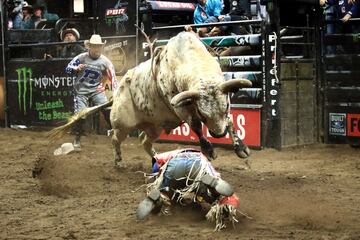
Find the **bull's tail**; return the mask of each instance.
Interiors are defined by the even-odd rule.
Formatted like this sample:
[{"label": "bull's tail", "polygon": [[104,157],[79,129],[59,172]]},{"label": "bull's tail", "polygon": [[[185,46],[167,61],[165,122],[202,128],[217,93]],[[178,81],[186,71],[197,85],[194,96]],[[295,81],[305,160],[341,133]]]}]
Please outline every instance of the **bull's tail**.
[{"label": "bull's tail", "polygon": [[80,120],[94,113],[99,111],[104,108],[111,106],[113,102],[113,100],[111,100],[106,103],[97,106],[86,108],[79,112],[69,118],[67,123],[61,126],[57,127],[53,129],[48,133],[48,138],[49,136],[50,140],[54,140],[63,137],[74,124]]}]

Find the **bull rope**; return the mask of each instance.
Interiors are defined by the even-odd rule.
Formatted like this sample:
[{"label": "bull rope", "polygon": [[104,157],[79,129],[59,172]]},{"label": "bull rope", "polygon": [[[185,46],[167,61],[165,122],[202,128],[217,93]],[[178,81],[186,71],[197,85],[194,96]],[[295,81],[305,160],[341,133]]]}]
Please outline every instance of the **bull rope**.
[{"label": "bull rope", "polygon": [[221,205],[217,203],[215,204],[214,204],[206,215],[207,220],[211,222],[215,222],[215,227],[214,231],[219,231],[225,228],[227,227],[225,223],[226,217],[224,216],[228,215],[227,219],[232,223],[233,227],[235,227],[235,223],[239,222],[238,221],[236,217],[237,213],[237,209],[234,207],[230,205]]},{"label": "bull rope", "polygon": [[155,81],[157,86],[156,89],[159,95],[161,96],[164,103],[168,108],[171,112],[175,113],[174,109],[170,106],[168,102],[165,101],[165,96],[160,89],[161,89],[157,80],[157,71],[156,64],[160,54],[161,54],[165,47],[166,46],[159,46],[154,49],[154,43],[155,43],[157,39],[154,39],[153,42],[151,42],[149,37],[148,36],[140,27],[135,24],[135,26],[142,34],[145,38],[148,44],[150,51],[151,67],[150,65],[152,78]]},{"label": "bull rope", "polygon": [[145,38],[148,44],[150,52],[151,66],[151,72],[154,80],[156,80],[156,76],[154,68],[154,63],[155,59],[161,51],[157,51],[158,49],[163,50],[164,47],[163,46],[154,48],[154,43],[155,43],[157,39],[155,38],[152,43],[150,39],[148,36],[139,26],[135,24],[135,26],[142,34]]}]

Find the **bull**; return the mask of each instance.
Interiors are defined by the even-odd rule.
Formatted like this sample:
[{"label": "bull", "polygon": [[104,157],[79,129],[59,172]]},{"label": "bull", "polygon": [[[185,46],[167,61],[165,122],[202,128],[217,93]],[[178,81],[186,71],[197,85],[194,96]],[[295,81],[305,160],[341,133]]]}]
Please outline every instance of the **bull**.
[{"label": "bull", "polygon": [[155,48],[152,58],[129,70],[120,81],[118,88],[114,91],[112,107],[110,118],[113,130],[112,142],[116,167],[123,165],[120,146],[130,132],[135,129],[143,130],[139,137],[146,152],[152,157],[155,153],[152,144],[159,136],[163,129],[168,133],[184,122],[188,123],[191,128],[199,138],[202,151],[211,159],[216,158],[212,145],[205,137],[202,132],[202,122],[207,126],[211,135],[217,138],[225,136],[228,131],[232,139],[235,152],[239,157],[246,158],[250,153],[249,148],[236,136],[232,121],[229,116],[230,104],[228,93],[236,91],[240,88],[251,86],[251,81],[244,79],[237,79],[225,81],[220,66],[214,57],[209,53],[204,45],[193,33],[182,32],[170,39],[166,46]]}]

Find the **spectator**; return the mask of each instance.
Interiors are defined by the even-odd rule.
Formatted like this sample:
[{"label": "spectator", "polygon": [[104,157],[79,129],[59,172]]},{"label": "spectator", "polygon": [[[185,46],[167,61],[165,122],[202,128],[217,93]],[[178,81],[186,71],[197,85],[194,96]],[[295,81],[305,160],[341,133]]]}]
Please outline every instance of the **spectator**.
[{"label": "spectator", "polygon": [[[359,15],[359,0],[320,0],[320,5],[328,4],[330,6],[335,6],[335,11],[336,19],[341,20],[342,24],[337,23],[337,24],[332,25],[332,22],[328,23],[326,30],[327,34],[340,33],[350,33],[359,32],[359,26],[347,22],[352,18]],[[357,46],[338,45],[337,47],[333,46],[327,46],[327,53],[333,54],[337,52],[343,52],[350,53],[355,52],[353,51],[359,47]],[[326,20],[332,20],[331,18]]]},{"label": "spectator", "polygon": [[[68,58],[77,56],[77,55],[86,51],[86,50],[83,46],[78,43],[73,43],[75,44],[69,44],[64,46],[61,51],[60,56],[60,57],[64,58]],[[64,42],[74,42],[78,41],[80,37],[80,33],[74,28],[70,28],[63,30],[60,34],[60,39]]]},{"label": "spectator", "polygon": [[[223,7],[224,7],[221,0],[197,0],[198,3],[196,8],[194,12],[194,23],[197,24],[209,23],[213,23],[221,21],[230,21],[230,18],[227,16],[221,15],[222,10],[223,12]],[[203,28],[199,28],[197,31],[198,35],[201,37],[215,36],[219,34],[220,33],[222,28],[218,27],[207,27]]]},{"label": "spectator", "polygon": [[[74,85],[74,109],[76,113],[89,106],[89,102],[91,102],[95,105],[99,105],[108,102],[107,98],[104,92],[105,89],[102,83],[103,78],[107,77],[110,81],[114,90],[117,84],[114,67],[110,60],[102,54],[103,48],[106,42],[103,42],[100,35],[93,34],[90,39],[85,41],[85,46],[88,50],[88,52],[82,53],[73,58],[66,68],[65,71],[70,74],[76,74],[76,79]],[[82,127],[84,120],[77,123],[73,130],[75,134],[74,147],[80,149],[81,147],[80,142],[80,138],[83,130]],[[106,121],[110,125],[110,110],[105,108],[102,112]]]},{"label": "spectator", "polygon": [[207,0],[206,3],[206,9],[209,15],[209,16],[213,16],[217,18],[220,20],[219,18],[221,18],[223,17],[222,13],[224,8],[223,0]]},{"label": "spectator", "polygon": [[326,3],[332,6],[334,5],[337,6],[337,18],[341,20],[342,22],[346,23],[350,18],[355,17],[358,15],[359,9],[359,1],[351,0],[320,0],[320,4],[323,5]]},{"label": "spectator", "polygon": [[[231,1],[230,10],[228,14],[226,15],[230,16],[227,18],[231,20],[229,21],[234,21],[249,20],[249,16],[251,16],[250,9],[250,5],[248,0],[233,0],[235,1]],[[234,25],[229,28],[229,31],[233,33],[238,35],[241,34],[247,34],[252,31],[250,31],[249,24],[246,29],[242,26],[238,26]]]},{"label": "spectator", "polygon": [[241,16],[246,17],[246,19],[252,18],[251,17],[250,4],[249,0],[227,0],[230,2],[230,6],[229,15]]},{"label": "spectator", "polygon": [[[62,42],[71,43],[73,42],[73,44],[69,44],[62,46],[58,52],[58,56],[62,58],[72,58],[86,51],[86,49],[80,44],[75,42],[79,40],[80,36],[80,33],[74,28],[70,28],[63,30],[60,34],[60,39]],[[44,55],[44,59],[51,59],[54,57],[49,53],[45,53]]]},{"label": "spectator", "polygon": [[198,0],[197,3],[198,3],[194,11],[194,23],[196,24],[200,24],[205,23],[205,22],[209,17],[206,11],[206,4],[207,0]]},{"label": "spectator", "polygon": [[9,17],[9,29],[21,29],[22,17],[23,19],[22,12],[23,0],[15,0],[13,4],[9,10],[10,10]]},{"label": "spectator", "polygon": [[[325,0],[320,0],[320,5],[323,6],[323,10],[325,17],[325,24],[326,24],[324,29],[326,34],[334,34],[335,32],[335,25],[334,20],[336,19],[335,14],[336,16],[336,9],[334,5],[330,6],[328,3],[327,5]],[[334,45],[327,45],[326,48],[326,53],[329,54],[335,54],[336,52],[336,46]]]},{"label": "spectator", "polygon": [[20,29],[34,29],[35,27],[34,22],[32,18],[33,11],[33,7],[26,2],[24,1],[22,8],[22,19]]},{"label": "spectator", "polygon": [[50,21],[57,21],[59,18],[60,17],[56,14],[52,13],[48,13],[47,9],[46,9],[45,5],[41,4],[38,4],[34,5],[34,19],[35,25],[36,27],[38,23],[43,20]]},{"label": "spectator", "polygon": [[232,186],[221,178],[209,161],[200,151],[193,149],[181,149],[154,155],[153,160],[153,172],[156,173],[155,177],[155,181],[147,185],[148,191],[147,197],[138,205],[137,216],[138,219],[143,219],[156,207],[160,208],[162,213],[169,214],[170,208],[172,204],[177,202],[183,205],[188,205],[192,203],[198,204],[203,208],[209,210],[206,216],[208,220],[216,222],[216,230],[219,230],[225,226],[224,221],[226,217],[231,221],[236,221],[236,208],[238,205],[238,199],[233,190]]}]

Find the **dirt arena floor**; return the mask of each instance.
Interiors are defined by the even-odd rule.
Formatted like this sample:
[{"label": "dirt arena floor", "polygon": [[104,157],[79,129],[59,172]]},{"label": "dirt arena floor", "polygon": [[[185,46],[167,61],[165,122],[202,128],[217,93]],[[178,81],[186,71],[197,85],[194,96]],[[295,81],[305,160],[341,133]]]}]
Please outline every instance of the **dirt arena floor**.
[{"label": "dirt arena floor", "polygon": [[[214,225],[206,221],[204,212],[183,208],[176,208],[170,216],[152,215],[144,221],[135,220],[135,212],[137,205],[144,197],[144,190],[134,191],[144,183],[143,175],[137,171],[150,171],[150,160],[135,138],[128,138],[123,147],[123,155],[127,164],[126,169],[120,171],[114,168],[110,140],[107,136],[90,135],[83,138],[83,151],[65,156],[53,156],[53,150],[64,142],[72,140],[71,136],[67,136],[61,141],[49,144],[44,132],[0,128],[1,155],[0,166],[0,239],[217,239],[308,239],[335,240],[360,239],[360,149],[355,149],[345,145],[317,145],[285,149],[281,152],[270,149],[253,152],[250,158],[252,169],[248,170],[242,160],[238,159],[232,151],[216,147],[218,159],[213,162],[224,178],[233,185],[240,199],[239,210],[250,215],[252,219],[239,216],[239,221],[234,228],[230,226],[221,232],[213,232]],[[171,150],[185,145],[156,143],[156,148],[160,151]]]}]

